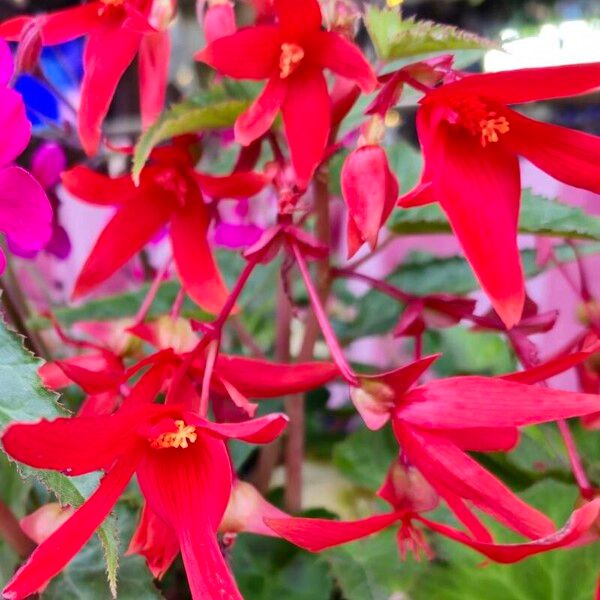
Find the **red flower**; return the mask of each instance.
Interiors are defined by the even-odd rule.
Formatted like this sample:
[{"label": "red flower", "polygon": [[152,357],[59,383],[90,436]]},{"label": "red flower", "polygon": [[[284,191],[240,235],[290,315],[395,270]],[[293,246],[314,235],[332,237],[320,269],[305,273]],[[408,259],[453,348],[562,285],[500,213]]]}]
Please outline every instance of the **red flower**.
[{"label": "red flower", "polygon": [[265,176],[252,172],[235,173],[228,176],[210,176],[194,171],[191,154],[181,147],[175,145],[158,149],[153,154],[153,161],[141,173],[140,187],[136,187],[129,176],[110,178],[81,165],[63,174],[63,183],[69,191],[86,202],[99,205],[116,205],[117,211],[100,235],[75,284],[73,296],[78,297],[87,293],[114,273],[146,245],[168,223],[175,264],[184,287],[192,299],[208,312],[217,313],[227,298],[228,292],[212,255],[207,239],[211,213],[203,198],[204,193],[214,199],[224,198],[242,198],[254,195],[264,187],[268,180]]},{"label": "red flower", "polygon": [[510,375],[505,379],[472,376],[444,378],[410,388],[437,357],[430,356],[400,369],[382,375],[362,378],[361,385],[353,394],[353,400],[368,426],[373,429],[379,428],[391,417],[394,432],[406,460],[416,467],[440,494],[446,490],[492,516],[506,526],[532,539],[550,535],[555,527],[548,518],[519,499],[502,483],[470,457],[465,451],[508,451],[518,443],[519,427],[594,413],[600,406],[600,397],[596,395],[572,393],[519,383],[545,377],[554,365],[544,365],[528,373]]},{"label": "red flower", "polygon": [[323,70],[330,69],[339,75],[355,81],[365,92],[371,92],[376,86],[375,74],[358,48],[338,34],[321,30],[322,16],[317,0],[275,0],[274,5],[278,20],[278,25],[261,25],[245,28],[232,35],[215,40],[195,57],[226,75],[237,79],[268,80],[266,87],[248,110],[238,118],[235,128],[236,141],[246,146],[266,132],[281,108],[290,149],[291,157],[300,185],[306,185],[322,157],[331,129],[331,103]]},{"label": "red flower", "polygon": [[101,134],[101,127],[120,79],[138,53],[142,120],[146,126],[152,123],[163,108],[167,81],[170,50],[170,40],[165,28],[171,17],[172,7],[163,15],[156,14],[153,0],[96,0],[83,5],[36,17],[20,16],[0,23],[0,36],[10,41],[18,41],[32,20],[39,19],[43,45],[55,45],[84,35],[88,36],[84,54],[84,75],[81,92],[81,107],[78,114],[78,127],[81,140],[86,152],[92,154],[96,153]]},{"label": "red flower", "polygon": [[433,555],[421,530],[415,527],[415,521],[442,535],[472,548],[492,560],[502,563],[513,563],[538,553],[568,546],[579,540],[593,525],[600,510],[600,499],[595,500],[574,511],[563,528],[529,542],[506,544],[497,544],[478,519],[468,511],[461,499],[446,491],[442,495],[454,512],[462,517],[470,533],[424,518],[420,513],[435,508],[439,498],[413,467],[406,467],[398,461],[392,467],[378,494],[392,506],[392,512],[350,522],[305,518],[267,518],[266,523],[280,536],[305,549],[315,552],[362,538],[382,530],[396,523],[401,523],[397,536],[400,553],[403,559],[409,549],[417,555],[422,552],[432,559]]},{"label": "red flower", "polygon": [[574,186],[600,193],[600,170],[596,158],[600,150],[600,138],[584,133],[532,120],[510,109],[505,105],[584,94],[600,87],[600,63],[474,75],[432,90],[422,99],[417,118],[418,135],[426,159],[421,183],[399,203],[405,207],[439,201],[464,249],[466,256],[499,315],[509,328],[520,320],[525,298],[522,268],[516,240],[521,189],[518,156],[523,156],[555,178]]},{"label": "red flower", "polygon": [[149,509],[175,532],[182,553],[193,599],[241,599],[234,580],[226,565],[217,542],[216,533],[228,504],[232,486],[232,471],[224,439],[235,438],[251,443],[268,443],[278,436],[286,426],[287,418],[280,414],[273,414],[256,420],[233,424],[216,424],[173,406],[146,404],[126,408],[111,416],[64,418],[31,424],[16,424],[9,426],[2,438],[5,450],[10,456],[32,467],[62,471],[70,475],[78,475],[101,469],[107,471],[95,492],[71,517],[36,549],[3,590],[4,598],[19,600],[34,593],[59,572],[89,539],[110,511],[135,472]]},{"label": "red flower", "polygon": [[366,241],[373,250],[377,245],[379,230],[385,223],[396,203],[399,190],[398,182],[394,174],[390,170],[386,153],[380,145],[370,144],[354,150],[345,160],[341,174],[341,184],[343,196],[348,208],[348,223],[347,230],[348,258],[352,257]]}]

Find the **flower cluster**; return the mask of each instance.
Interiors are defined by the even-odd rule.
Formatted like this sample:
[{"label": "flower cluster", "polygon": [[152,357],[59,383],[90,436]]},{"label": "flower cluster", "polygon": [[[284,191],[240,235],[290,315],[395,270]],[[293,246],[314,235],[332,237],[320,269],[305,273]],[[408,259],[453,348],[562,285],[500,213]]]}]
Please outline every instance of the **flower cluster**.
[{"label": "flower cluster", "polygon": [[[553,357],[542,362],[533,335],[553,330],[557,313],[541,311],[528,296],[517,238],[521,197],[520,156],[568,185],[600,194],[600,137],[527,118],[508,105],[581,95],[600,89],[600,63],[471,75],[454,68],[452,55],[438,56],[379,73],[353,38],[359,14],[350,1],[329,3],[327,13],[317,0],[253,1],[254,21],[238,29],[233,3],[219,0],[198,1],[197,12],[207,45],[194,56],[215,89],[160,116],[164,108],[176,4],[171,0],[95,0],[53,13],[14,17],[0,25],[0,118],[5,130],[0,145],[0,227],[15,255],[32,258],[42,249],[66,259],[71,247],[66,225],[58,217],[59,198],[111,212],[79,268],[70,294],[73,302],[92,296],[102,306],[102,285],[140,257],[148,285],[118,298],[125,310],[81,318],[69,309],[43,312],[49,325],[41,343],[17,312],[8,314],[47,361],[38,369],[43,386],[70,396],[74,385],[79,392],[74,416],[37,420],[33,413],[8,423],[1,435],[2,449],[16,462],[71,477],[102,471],[97,489],[78,507],[43,506],[23,520],[22,529],[37,545],[2,590],[4,599],[21,600],[45,589],[92,537],[136,477],[142,511],[128,551],[143,555],[154,578],[161,579],[181,554],[193,599],[235,600],[242,597],[227,559],[229,539],[239,532],[281,537],[304,549],[318,551],[361,538],[397,524],[400,554],[435,556],[429,533],[445,536],[499,563],[517,562],[534,554],[591,543],[597,538],[600,498],[583,465],[567,420],[580,417],[587,428],[598,428],[600,331],[597,310],[577,247],[569,247],[580,267],[581,297],[587,329]],[[391,429],[398,448],[377,493],[392,509],[354,521],[298,517],[304,440],[303,395],[338,381],[369,430]],[[378,251],[400,262],[383,229],[391,214],[438,202],[492,309],[476,313],[476,301],[453,290],[408,291],[359,267]],[[28,145],[31,133],[23,98],[15,91],[11,47],[33,73],[42,49],[85,37],[77,134],[37,146],[30,173],[12,164]],[[518,446],[523,428],[558,422],[581,499],[563,527],[518,496],[485,459],[487,453],[508,453]],[[381,373],[352,362],[333,299],[344,279],[358,279],[404,306],[393,336],[414,339],[414,357]],[[505,338],[523,369],[504,374],[456,373],[439,377],[437,353],[422,357],[426,332],[462,323]],[[409,88],[419,96],[415,120],[424,163],[417,187],[401,195],[402,178],[391,158],[388,121]],[[137,56],[142,137],[135,147],[119,146],[103,126],[120,79]],[[276,441],[286,431],[286,512],[264,499],[279,446],[275,443],[258,456],[256,469],[236,470],[230,439],[261,446]],[[262,223],[252,225],[252,239],[225,245],[243,250],[234,268],[214,248],[215,234],[231,201],[243,215],[262,206]],[[581,392],[550,388],[547,379],[576,368]],[[344,228],[330,189],[338,184],[347,217]],[[266,400],[286,397],[285,412],[269,412]],[[266,290],[248,289],[264,273],[272,275]],[[292,322],[301,324],[303,340],[296,355]],[[497,538],[499,528],[524,539],[510,544]],[[215,168],[215,154],[233,157],[227,169]],[[133,154],[134,176],[113,166],[129,164]],[[367,356],[363,363],[382,364],[380,357]],[[438,518],[441,505],[452,524]],[[265,82],[260,92],[249,82]]]}]

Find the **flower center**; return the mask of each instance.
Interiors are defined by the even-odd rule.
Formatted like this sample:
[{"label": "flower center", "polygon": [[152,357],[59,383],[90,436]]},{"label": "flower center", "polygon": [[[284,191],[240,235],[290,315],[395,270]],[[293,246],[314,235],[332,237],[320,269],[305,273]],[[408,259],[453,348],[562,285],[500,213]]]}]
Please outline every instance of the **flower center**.
[{"label": "flower center", "polygon": [[283,43],[281,46],[281,51],[279,63],[280,72],[280,76],[282,79],[286,78],[296,70],[304,56],[304,51],[302,47],[293,43]]},{"label": "flower center", "polygon": [[154,440],[151,443],[151,447],[155,449],[176,448],[188,448],[189,444],[196,442],[197,438],[196,428],[194,426],[186,425],[183,420],[175,420],[174,423],[177,429],[175,432],[167,432],[160,435]]},{"label": "flower center", "polygon": [[456,121],[466,128],[470,133],[480,138],[481,145],[485,148],[488,143],[497,143],[500,139],[500,135],[507,133],[510,129],[510,124],[506,117],[493,110],[484,102],[478,98],[469,98],[461,98],[453,107],[456,112]]}]

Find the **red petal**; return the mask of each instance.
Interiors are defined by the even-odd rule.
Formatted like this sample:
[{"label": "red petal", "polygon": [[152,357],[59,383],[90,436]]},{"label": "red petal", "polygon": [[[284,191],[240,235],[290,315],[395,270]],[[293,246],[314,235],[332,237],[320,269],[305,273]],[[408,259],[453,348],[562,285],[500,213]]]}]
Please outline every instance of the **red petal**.
[{"label": "red petal", "polygon": [[600,137],[558,126],[544,123],[528,118],[513,111],[505,111],[510,124],[510,131],[504,136],[506,142],[514,152],[523,156],[553,177],[569,185],[600,193],[600,167],[595,159],[600,153]]},{"label": "red petal", "polygon": [[84,166],[78,166],[63,172],[61,176],[63,184],[68,191],[79,199],[92,204],[103,205],[122,205],[138,191],[130,175],[113,178],[109,177]]},{"label": "red petal", "polygon": [[98,371],[108,369],[108,364],[107,357],[103,354],[99,353],[97,354],[88,354],[80,355],[59,361],[46,363],[39,368],[38,373],[42,380],[44,386],[53,389],[59,389],[72,384],[73,382],[66,374],[62,366],[66,364],[72,365],[92,371]]},{"label": "red petal", "polygon": [[265,175],[255,172],[237,172],[230,175],[222,176],[214,176],[198,173],[194,174],[197,181],[203,193],[214,199],[228,198],[241,199],[250,197],[255,195],[263,189],[269,180]]},{"label": "red petal", "polygon": [[358,231],[363,242],[368,242],[372,249],[376,249],[379,230],[384,224],[396,201],[399,189],[395,176],[391,173],[385,151],[378,145],[366,145],[355,150],[346,158],[341,173],[341,186],[344,199],[348,207],[349,217],[349,227],[354,225]]},{"label": "red petal", "polygon": [[500,317],[509,329],[520,320],[525,298],[523,274],[517,243],[517,230],[521,189],[518,158],[506,150],[502,143],[490,143],[483,149],[478,138],[449,125],[442,124],[437,127],[431,146],[432,158],[435,166],[434,183],[434,193],[444,209],[474,271]]},{"label": "red petal", "polygon": [[291,364],[276,363],[265,360],[219,354],[215,367],[215,375],[230,382],[242,393],[250,398],[270,398],[305,392],[322,386],[339,376],[339,370],[333,362],[314,362]]},{"label": "red petal", "polygon": [[273,0],[274,8],[278,18],[282,34],[284,41],[303,41],[306,37],[316,33],[320,30],[322,22],[322,17],[320,7],[317,0]]},{"label": "red petal", "polygon": [[87,293],[107,279],[144,247],[168,220],[172,208],[168,199],[158,191],[148,188],[130,199],[120,207],[101,233],[85,263],[76,281],[72,297],[78,297]]},{"label": "red petal", "polygon": [[448,505],[450,509],[456,517],[475,537],[478,541],[489,542],[493,541],[492,535],[485,526],[461,498],[449,491],[438,485],[439,492]]},{"label": "red petal", "polygon": [[179,542],[174,531],[144,504],[139,523],[132,537],[126,555],[137,553],[145,557],[148,567],[154,578],[161,579],[167,571],[179,553]]},{"label": "red petal", "polygon": [[451,428],[456,429],[483,427],[488,428],[516,427],[589,414],[600,410],[600,395],[576,393],[529,385],[498,379],[473,376],[474,377],[452,377],[432,381],[410,391],[405,396],[399,413],[402,419],[422,427],[441,429]]},{"label": "red petal", "polygon": [[274,413],[262,417],[246,421],[235,423],[215,423],[188,414],[187,421],[198,428],[211,433],[221,438],[230,439],[237,439],[248,443],[257,444],[266,444],[271,442],[277,438],[286,428],[289,420],[286,415],[279,413]]},{"label": "red petal", "polygon": [[2,592],[4,598],[14,600],[27,597],[43,588],[48,581],[61,571],[90,538],[110,511],[127,485],[133,474],[138,460],[136,453],[122,459],[104,476],[95,492],[61,527],[36,548],[27,561],[17,572]]},{"label": "red petal", "polygon": [[492,560],[502,563],[513,563],[536,554],[554,549],[567,547],[578,540],[594,523],[600,510],[600,498],[574,511],[568,521],[563,528],[556,532],[528,543],[503,544],[487,543],[474,540],[462,532],[446,525],[434,522],[418,516],[418,519],[434,531],[458,542],[466,545],[480,552]]},{"label": "red petal", "polygon": [[244,395],[228,381],[221,378],[220,381],[224,387],[227,393],[235,405],[245,411],[248,416],[252,418],[255,414],[258,407],[258,404],[250,402],[246,396]]},{"label": "red petal", "polygon": [[254,101],[248,109],[238,117],[234,126],[235,138],[237,142],[245,146],[248,145],[268,131],[272,124],[284,101],[288,87],[286,81],[278,77],[274,77],[269,80],[259,96]]},{"label": "red petal", "polygon": [[410,388],[429,367],[435,361],[440,357],[440,354],[436,354],[425,357],[394,370],[377,375],[360,377],[369,380],[380,381],[391,387],[397,397],[399,397]]},{"label": "red petal", "polygon": [[209,223],[209,217],[203,201],[198,194],[188,199],[185,206],[174,213],[171,224],[171,237],[174,260],[184,288],[193,300],[206,311],[217,314],[220,310],[228,297],[228,292],[209,246],[207,238]]},{"label": "red petal", "polygon": [[463,450],[481,452],[487,452],[510,451],[518,444],[520,435],[517,428],[474,427],[468,428],[439,430],[435,432],[451,441]]},{"label": "red petal", "polygon": [[377,87],[377,78],[371,66],[361,51],[357,46],[336,33],[325,31],[320,31],[311,39],[310,58],[322,67],[328,69],[341,76],[356,82],[364,93],[370,93]]},{"label": "red petal", "polygon": [[18,423],[9,425],[2,437],[2,442],[7,453],[16,460],[35,468],[56,470],[72,475],[78,475],[108,467],[118,457],[129,451],[136,440],[130,433],[140,413],[116,414],[117,415],[90,417],[60,418],[52,421],[42,420],[36,423]]},{"label": "red petal", "polygon": [[400,513],[387,513],[355,521],[336,521],[324,519],[301,518],[275,519],[270,518],[264,519],[267,525],[283,538],[300,547],[313,552],[318,552],[325,549],[363,538],[387,528],[400,518]]},{"label": "red petal", "polygon": [[76,384],[89,394],[94,394],[112,390],[118,387],[124,378],[124,369],[117,359],[113,360],[108,360],[108,354],[104,368],[100,369],[90,369],[82,366],[71,360],[59,361],[55,362],[64,372],[71,381]]},{"label": "red petal", "polygon": [[217,39],[195,55],[196,60],[204,62],[223,74],[233,78],[259,80],[265,79],[278,72],[279,58],[281,50],[281,40],[279,28],[269,25],[242,28],[234,34]]},{"label": "red petal", "polygon": [[552,534],[555,529],[550,519],[518,498],[511,490],[451,442],[440,436],[410,428],[396,421],[393,427],[403,450],[428,481],[435,487],[438,483],[463,499],[471,501],[481,510],[486,512],[507,526],[528,537],[533,538]]},{"label": "red petal", "polygon": [[[79,135],[86,153],[91,156],[96,152],[101,136],[101,125],[107,113],[118,83],[127,68],[133,60],[140,46],[143,35],[124,30],[109,21],[95,29],[88,38],[84,52],[84,76],[81,89],[81,103],[79,111],[78,126]],[[110,60],[107,60],[107,52],[110,48]]]},{"label": "red petal", "polygon": [[147,452],[138,469],[138,481],[150,509],[177,533],[193,598],[199,600],[241,599],[233,578],[226,565],[217,542],[216,533],[228,503],[232,484],[231,466],[225,445],[222,441],[200,432],[198,439],[186,449],[156,450]]},{"label": "red petal", "polygon": [[143,36],[139,50],[139,60],[138,65],[142,124],[144,129],[148,127],[158,118],[164,107],[168,77],[171,48],[170,34],[165,30]]},{"label": "red petal", "polygon": [[[329,135],[330,129],[331,104],[325,79],[321,71],[307,68],[299,70],[288,79],[288,90],[282,107],[282,111],[292,162],[298,179],[301,186],[305,186],[311,178],[323,155]],[[310,107],[310,118],[307,119],[306,107]]]},{"label": "red petal", "polygon": [[459,94],[484,96],[502,104],[515,104],[543,100],[568,97],[588,93],[600,87],[600,63],[590,63],[552,67],[521,69],[494,73],[478,74],[466,77],[460,81],[443,86],[428,94],[428,99],[440,101],[449,97],[455,97]]}]

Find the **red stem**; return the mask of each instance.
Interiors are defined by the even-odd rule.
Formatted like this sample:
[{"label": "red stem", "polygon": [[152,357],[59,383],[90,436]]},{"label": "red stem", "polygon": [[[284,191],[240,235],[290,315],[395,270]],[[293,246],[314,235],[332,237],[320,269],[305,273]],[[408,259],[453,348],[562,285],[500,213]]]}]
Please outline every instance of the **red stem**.
[{"label": "red stem", "polygon": [[168,258],[165,262],[163,266],[157,271],[145,297],[134,319],[134,324],[137,325],[144,321],[153,303],[171,263],[172,258]]}]

